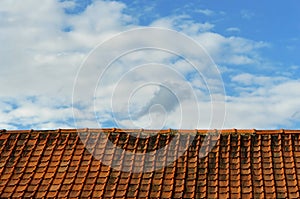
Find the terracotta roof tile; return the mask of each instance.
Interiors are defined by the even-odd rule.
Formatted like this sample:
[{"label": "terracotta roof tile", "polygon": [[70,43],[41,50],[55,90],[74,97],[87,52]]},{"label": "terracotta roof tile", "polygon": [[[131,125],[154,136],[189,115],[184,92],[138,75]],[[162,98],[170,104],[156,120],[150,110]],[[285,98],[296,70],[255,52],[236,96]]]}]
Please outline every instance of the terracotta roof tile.
[{"label": "terracotta roof tile", "polygon": [[[0,131],[0,197],[30,197],[39,198],[43,197],[94,198],[216,198],[299,198],[300,174],[300,131],[290,130],[238,130],[234,129],[218,131],[214,130],[162,130],[158,132],[154,130],[88,129],[70,129],[66,130],[46,131]],[[145,153],[158,154],[145,158]],[[105,164],[114,163],[113,168]],[[134,173],[125,172],[134,169]]]}]

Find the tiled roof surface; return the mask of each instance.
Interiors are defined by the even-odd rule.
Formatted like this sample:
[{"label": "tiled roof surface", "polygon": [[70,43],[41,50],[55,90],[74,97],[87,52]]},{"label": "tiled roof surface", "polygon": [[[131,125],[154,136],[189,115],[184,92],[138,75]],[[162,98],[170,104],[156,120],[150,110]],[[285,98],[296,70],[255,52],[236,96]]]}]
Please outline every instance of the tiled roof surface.
[{"label": "tiled roof surface", "polygon": [[[75,131],[75,130],[37,131],[0,131],[0,198],[13,197],[17,198],[26,197],[39,198],[43,197],[94,198],[218,198],[299,198],[300,176],[300,131],[283,131],[229,130],[210,135],[208,141],[205,141],[206,131],[187,130],[175,131],[163,131],[154,135],[149,131],[108,129],[104,130],[90,130]],[[172,156],[160,156],[153,160],[140,159],[137,155],[133,156],[127,156],[116,151],[114,147],[109,146],[103,136],[109,136],[109,140],[118,147],[136,153],[154,152],[159,148],[165,150],[165,154],[175,154]],[[171,164],[150,172],[138,172],[134,173],[121,171],[125,167],[154,168],[158,162],[167,162],[166,158],[171,158]],[[83,144],[85,139],[93,140],[93,154],[98,154],[99,159],[111,162],[120,162],[119,170],[103,164],[88,151]],[[193,138],[192,143],[184,153],[183,141]],[[209,143],[212,139],[216,141],[215,146],[209,151]],[[167,146],[173,140],[176,144],[169,147]],[[209,152],[207,156],[202,157],[201,153]],[[180,153],[184,154],[177,158]]]}]

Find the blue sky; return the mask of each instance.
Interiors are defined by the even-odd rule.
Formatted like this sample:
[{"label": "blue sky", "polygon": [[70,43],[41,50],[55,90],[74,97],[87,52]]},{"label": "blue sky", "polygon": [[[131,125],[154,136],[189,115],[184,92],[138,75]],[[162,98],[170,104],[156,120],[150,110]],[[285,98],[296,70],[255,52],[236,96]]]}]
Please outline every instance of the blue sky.
[{"label": "blue sky", "polygon": [[[0,90],[0,128],[13,129],[42,129],[88,127],[157,128],[209,128],[211,108],[207,98],[209,94],[205,81],[184,63],[182,59],[163,52],[142,51],[121,57],[108,71],[110,75],[103,79],[105,84],[97,86],[87,78],[94,72],[86,70],[86,77],[81,77],[80,73],[88,60],[90,53],[96,46],[120,33],[136,28],[151,27],[167,28],[182,33],[204,47],[220,71],[225,91],[218,94],[225,97],[226,113],[224,120],[224,128],[255,128],[259,129],[300,128],[300,56],[300,22],[299,1],[294,0],[270,2],[264,1],[238,2],[230,0],[225,2],[214,1],[147,1],[55,0],[46,0],[41,4],[34,0],[14,2],[3,0],[0,3],[0,69],[1,73]],[[83,84],[88,88],[95,88],[95,96],[89,96],[97,101],[85,105],[86,98],[74,99],[74,87],[77,83]],[[193,115],[181,115],[184,119],[179,119],[184,107],[187,112],[193,110],[192,103],[197,103],[201,116],[200,124],[191,123]],[[150,65],[143,70],[133,69],[131,67],[154,63],[169,66],[161,69]],[[185,77],[176,83],[175,75],[167,71],[173,69]],[[161,80],[161,85],[140,87],[144,82],[148,82]],[[85,91],[78,91],[75,96],[86,96]],[[197,96],[196,102],[191,102],[191,98],[192,94]],[[157,77],[151,79],[144,74],[151,74]],[[175,93],[176,97],[169,95],[170,91]],[[76,117],[77,123],[74,123],[73,113]],[[153,37],[145,33],[144,37]],[[122,44],[114,46],[119,49]],[[104,53],[100,58],[108,56]],[[187,87],[181,86],[187,82]]]}]

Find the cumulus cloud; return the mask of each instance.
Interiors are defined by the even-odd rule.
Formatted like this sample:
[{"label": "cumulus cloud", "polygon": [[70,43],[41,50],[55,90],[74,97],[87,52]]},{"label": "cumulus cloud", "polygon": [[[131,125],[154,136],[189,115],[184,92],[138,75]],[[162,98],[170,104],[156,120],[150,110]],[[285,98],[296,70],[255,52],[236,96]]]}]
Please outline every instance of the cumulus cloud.
[{"label": "cumulus cloud", "polygon": [[221,35],[217,33],[209,32],[205,32],[194,37],[208,52],[216,63],[221,64],[245,65],[257,65],[261,58],[257,52],[258,49],[264,48],[268,46],[268,44],[264,42],[258,42],[239,37],[226,37]]},{"label": "cumulus cloud", "polygon": [[297,108],[300,104],[299,100],[300,95],[298,91],[300,84],[300,80],[294,80],[283,77],[260,76],[248,74],[242,74],[232,77],[232,81],[239,82],[235,87],[238,91],[238,96],[227,96],[227,112],[226,125],[227,127],[246,128],[287,128],[291,127],[294,128],[296,123],[299,122],[298,114],[299,110]]},{"label": "cumulus cloud", "polygon": [[[35,0],[30,0],[26,2],[15,2],[4,0],[0,2],[0,29],[1,33],[0,38],[1,43],[0,54],[0,65],[2,78],[0,80],[0,93],[1,99],[8,99],[16,104],[12,110],[1,109],[2,122],[4,127],[15,128],[48,128],[74,126],[74,124],[64,123],[66,121],[62,116],[67,117],[68,120],[72,120],[72,112],[71,107],[73,83],[78,69],[81,63],[94,46],[114,34],[127,28],[126,24],[130,21],[130,17],[121,13],[126,5],[115,2],[111,2],[95,1],[83,12],[79,15],[69,15],[64,12],[64,9],[74,7],[74,1],[61,2],[57,1],[47,0],[41,4],[37,4]],[[41,103],[45,100],[38,100],[30,103],[26,100],[33,97],[38,98],[48,98],[47,103]],[[68,32],[64,31],[66,27],[71,27],[72,31]]]},{"label": "cumulus cloud", "polygon": [[[79,13],[68,14],[67,10],[75,9],[77,5],[76,1],[59,1],[45,0],[41,5],[32,0],[26,2],[3,0],[0,3],[0,43],[0,67],[1,71],[0,88],[0,128],[14,129],[19,128],[36,128],[40,129],[55,128],[74,128],[73,113],[78,117],[77,125],[81,127],[102,127],[113,126],[119,123],[122,127],[209,128],[212,112],[211,95],[222,95],[220,82],[214,80],[218,71],[211,70],[213,59],[217,64],[238,66],[251,64],[255,66],[262,59],[256,51],[269,45],[268,44],[237,37],[228,37],[212,32],[214,24],[207,22],[197,22],[187,15],[171,16],[157,19],[149,25],[153,27],[162,27],[176,30],[188,35],[204,49],[200,54],[196,49],[196,45],[186,46],[184,42],[162,35],[158,39],[144,44],[156,46],[162,45],[167,48],[176,42],[178,52],[192,55],[190,61],[201,67],[200,73],[191,64],[174,53],[162,50],[137,50],[120,57],[107,68],[105,76],[98,82],[91,81],[91,79],[99,80],[100,76],[99,71],[109,59],[107,51],[112,52],[115,47],[134,48],[137,44],[124,40],[110,44],[93,64],[98,67],[84,70],[84,74],[77,82],[85,89],[72,98],[73,88],[76,75],[81,65],[94,47],[118,33],[137,27],[142,28],[132,16],[123,12],[127,5],[119,2],[95,0]],[[300,83],[281,76],[276,77],[258,76],[246,73],[233,76],[231,82],[239,93],[246,87],[245,95],[228,96],[228,109],[225,127],[270,127],[277,125],[288,125],[297,119],[299,114],[293,107],[298,106],[296,90]],[[212,10],[198,10],[201,14],[214,15]],[[146,33],[142,35],[134,35],[135,39],[152,36]],[[270,114],[277,116],[270,121]],[[88,98],[75,98],[81,95]],[[214,89],[209,90],[207,83]],[[98,123],[94,123],[95,117]],[[208,59],[208,54],[212,59]],[[83,114],[82,109],[86,110]]]}]

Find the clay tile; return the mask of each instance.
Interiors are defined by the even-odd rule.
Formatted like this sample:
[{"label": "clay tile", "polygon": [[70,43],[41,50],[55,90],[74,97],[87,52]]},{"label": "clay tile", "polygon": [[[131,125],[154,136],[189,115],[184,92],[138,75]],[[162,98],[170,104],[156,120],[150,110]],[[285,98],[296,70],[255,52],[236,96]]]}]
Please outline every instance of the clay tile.
[{"label": "clay tile", "polygon": [[300,130],[284,130],[284,134],[300,134]]},{"label": "clay tile", "polygon": [[281,133],[281,130],[256,130],[256,134],[266,135],[279,134]]},{"label": "clay tile", "polygon": [[60,190],[58,194],[58,198],[67,198],[68,196],[69,190],[68,192],[69,189],[65,190]]},{"label": "clay tile", "polygon": [[71,190],[69,196],[70,197],[78,198],[80,194],[80,191]]},{"label": "clay tile", "polygon": [[[36,198],[42,198],[46,196],[47,192],[42,192],[38,191],[35,195]],[[49,192],[48,191],[48,193],[49,193]]]},{"label": "clay tile", "polygon": [[267,198],[276,198],[276,193],[274,192],[269,192],[271,193],[266,193],[265,196]]},{"label": "clay tile", "polygon": [[9,133],[1,132],[0,136],[0,140],[7,140],[10,136],[10,134]]},{"label": "clay tile", "polygon": [[80,197],[82,198],[86,198],[90,197],[90,196],[92,193],[92,191],[88,190],[84,190],[83,192],[82,190]]},{"label": "clay tile", "polygon": [[[168,129],[159,131],[155,130],[114,129],[59,129],[52,131],[29,131],[0,132],[0,152],[1,156],[0,165],[0,196],[1,190],[12,191],[7,197],[16,196],[20,193],[24,193],[23,197],[44,197],[48,196],[73,198],[80,197],[117,197],[121,198],[126,195],[131,198],[140,197],[160,197],[164,198],[179,197],[232,197],[253,198],[267,196],[274,198],[279,197],[298,197],[297,175],[300,162],[300,131],[286,130],[242,130],[232,129],[219,131],[215,130],[174,130]],[[177,139],[176,144],[162,153],[160,157],[145,160],[139,156],[129,156],[121,153],[117,153],[114,147],[108,148],[100,132],[109,135],[115,144],[121,144],[131,151],[142,151],[143,147],[139,148],[140,144],[145,144],[148,148],[151,136],[156,136],[153,140],[153,150],[166,144],[173,138],[170,134],[174,132],[178,134],[181,139]],[[132,174],[113,170],[108,166],[102,165],[101,161],[94,161],[92,155],[85,150],[84,140],[95,139],[95,143],[102,143],[94,149],[104,155],[102,160],[119,163],[117,168],[130,169],[134,166],[136,171],[141,171],[145,168],[153,168],[157,165],[161,165],[167,160],[175,160],[167,167],[158,171],[141,174]],[[191,140],[190,133],[197,134],[192,147],[179,158],[175,155],[186,147],[182,145],[182,140]],[[207,149],[211,140],[217,140],[216,147],[209,151],[199,151],[200,148]],[[78,142],[77,131],[82,133],[83,141]],[[123,140],[125,133],[138,137],[134,139],[127,136]],[[203,142],[205,137],[209,133],[208,142]],[[205,157],[199,159],[199,155],[207,153]],[[165,158],[165,154],[174,155],[170,158]],[[19,185],[12,188],[7,188],[15,184]],[[65,142],[59,141],[66,138]],[[143,132],[143,138],[139,137]],[[45,142],[39,141],[45,138]],[[20,134],[29,136],[18,136]]]}]

